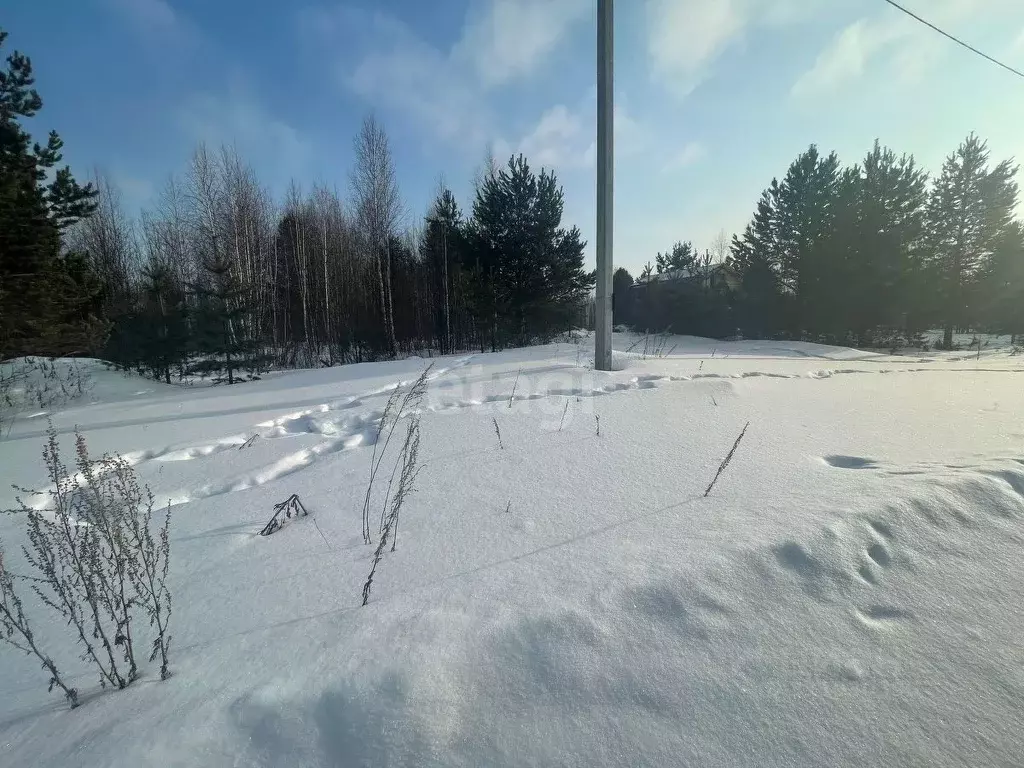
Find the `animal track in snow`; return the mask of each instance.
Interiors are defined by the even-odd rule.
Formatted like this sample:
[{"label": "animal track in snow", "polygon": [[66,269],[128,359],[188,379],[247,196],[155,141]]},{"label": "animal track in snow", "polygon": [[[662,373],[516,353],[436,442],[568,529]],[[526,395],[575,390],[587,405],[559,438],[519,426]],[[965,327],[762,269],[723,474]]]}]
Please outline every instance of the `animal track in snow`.
[{"label": "animal track in snow", "polygon": [[246,472],[224,481],[205,485],[195,489],[172,493],[167,496],[170,505],[174,506],[192,501],[244,490],[271,482],[285,477],[312,465],[321,457],[373,444],[377,428],[372,427],[327,441],[313,447],[290,454],[264,467],[251,472]]},{"label": "animal track in snow", "polygon": [[876,520],[868,520],[867,526],[873,539],[866,547],[864,551],[867,560],[858,568],[858,573],[864,581],[872,585],[877,585],[882,575],[892,562],[892,554],[888,546],[895,538],[892,528],[886,524]]},{"label": "animal track in snow", "polygon": [[892,540],[894,536],[892,529],[886,524],[880,521],[874,520],[870,520],[868,523],[869,527],[877,534],[885,540]]},{"label": "animal track in snow", "polygon": [[891,561],[891,557],[885,546],[881,542],[876,542],[869,547],[867,551],[868,557],[877,565],[883,568],[887,568]]},{"label": "animal track in snow", "polygon": [[864,610],[860,610],[856,612],[858,618],[866,625],[874,629],[886,629],[903,620],[914,618],[910,612],[897,607],[881,605],[873,605]]},{"label": "animal track in snow", "polygon": [[878,467],[878,463],[872,459],[862,457],[842,455],[828,455],[821,458],[825,463],[832,467],[846,469],[872,469]]},{"label": "animal track in snow", "polygon": [[[130,453],[124,457],[134,465],[153,460],[170,462],[199,459],[237,448],[255,436],[271,439],[302,435],[320,435],[330,438],[318,446],[291,454],[259,470],[171,497],[176,503],[241,490],[277,479],[309,466],[320,456],[372,444],[376,426],[383,413],[379,410],[356,416],[350,411],[363,405],[366,399],[390,393],[413,382],[412,378],[398,381],[357,394],[258,423],[253,430],[225,437],[203,445],[180,447],[171,446]],[[696,372],[688,375],[641,374],[623,381],[612,381],[592,387],[553,388],[538,392],[516,393],[515,401],[534,401],[554,397],[596,397],[622,392],[654,389],[665,383],[707,380],[737,380],[761,377],[775,379],[822,379],[844,374],[908,372],[939,370],[935,368],[882,369],[874,371],[847,368],[816,371],[803,374],[756,371],[729,373]],[[507,401],[508,395],[500,392],[478,399],[458,400],[426,407],[429,412],[448,411]],[[831,455],[822,458],[831,467],[847,469],[876,469],[879,465],[875,460],[851,456]],[[468,364],[476,355],[469,355],[431,373],[427,380],[432,382]]]}]

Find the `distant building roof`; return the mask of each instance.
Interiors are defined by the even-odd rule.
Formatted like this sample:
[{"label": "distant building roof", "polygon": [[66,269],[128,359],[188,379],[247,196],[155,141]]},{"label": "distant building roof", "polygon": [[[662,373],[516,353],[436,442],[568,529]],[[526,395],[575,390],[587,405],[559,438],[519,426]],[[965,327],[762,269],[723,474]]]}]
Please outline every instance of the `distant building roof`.
[{"label": "distant building roof", "polygon": [[[634,285],[641,285],[653,282],[659,282],[677,280],[691,280],[705,277],[704,271],[696,271],[684,268],[665,270],[662,274],[654,272],[648,277],[639,276],[635,281]],[[727,263],[721,262],[710,265],[706,276],[710,277],[718,273],[732,275],[736,271]]]}]

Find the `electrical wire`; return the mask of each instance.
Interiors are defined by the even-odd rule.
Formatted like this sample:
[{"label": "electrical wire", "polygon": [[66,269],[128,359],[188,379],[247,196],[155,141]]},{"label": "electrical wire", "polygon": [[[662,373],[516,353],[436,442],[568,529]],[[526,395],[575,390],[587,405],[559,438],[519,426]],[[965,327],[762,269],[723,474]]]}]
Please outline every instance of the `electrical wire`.
[{"label": "electrical wire", "polygon": [[971,45],[931,23],[899,4],[893,0],[883,0],[893,7],[899,10],[935,31],[987,60],[1008,71],[1024,79],[1024,73],[988,55]]}]

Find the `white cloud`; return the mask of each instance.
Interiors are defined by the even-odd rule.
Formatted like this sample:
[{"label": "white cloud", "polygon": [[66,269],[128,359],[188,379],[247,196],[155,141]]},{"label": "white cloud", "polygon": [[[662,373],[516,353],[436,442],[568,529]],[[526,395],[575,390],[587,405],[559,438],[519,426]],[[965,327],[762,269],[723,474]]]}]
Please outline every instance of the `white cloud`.
[{"label": "white cloud", "polygon": [[594,5],[587,0],[489,0],[471,7],[467,17],[461,40],[452,49],[452,59],[459,61],[467,61],[473,66],[483,87],[493,87],[517,78],[532,74],[559,43],[571,25],[590,14]]},{"label": "white cloud", "polygon": [[[825,5],[819,0],[647,0],[648,52],[653,74],[678,96],[686,96],[707,77],[713,64],[728,50],[742,39],[745,32],[756,26],[775,27],[796,24],[825,11]],[[829,10],[834,10],[835,0],[830,0]]]},{"label": "white cloud", "polygon": [[294,127],[270,114],[241,84],[235,84],[222,93],[196,93],[178,110],[177,117],[180,128],[195,142],[202,142],[213,148],[223,145],[236,147],[243,158],[259,159],[261,168],[266,170],[266,180],[280,192],[292,179],[308,177],[313,169],[313,148],[310,142]]},{"label": "white cloud", "polygon": [[373,20],[374,49],[363,58],[353,70],[343,66],[340,74],[346,85],[376,106],[403,112],[444,140],[468,144],[479,152],[486,140],[487,117],[481,108],[483,103],[478,91],[461,70],[436,49],[422,41],[410,30],[398,21],[377,15]]},{"label": "white cloud", "polygon": [[[306,11],[302,17],[303,32],[319,35],[330,56],[337,56],[338,40],[348,38],[334,66],[343,84],[375,106],[400,112],[428,129],[430,134],[478,154],[493,135],[493,111],[489,102],[490,91],[514,80],[532,76],[563,39],[572,24],[591,13],[592,0],[477,0],[468,9],[460,38],[447,50],[429,43],[399,19],[385,12],[371,12],[345,5],[329,10]],[[351,43],[353,29],[360,30],[355,45]],[[351,64],[352,47],[356,47],[357,63]]]},{"label": "white cloud", "polygon": [[1024,53],[1024,29],[1022,29],[1012,43],[1009,49],[1009,54],[1013,56],[1019,56]]},{"label": "white cloud", "polygon": [[846,82],[863,75],[870,59],[879,52],[907,35],[906,24],[880,23],[862,19],[844,28],[819,56],[812,68],[799,77],[791,89],[792,96],[807,97],[829,92]]},{"label": "white cloud", "polygon": [[177,28],[180,24],[180,20],[173,8],[164,0],[106,0],[107,5],[117,12],[122,14],[138,24],[156,31],[165,31]]},{"label": "white cloud", "polygon": [[[799,77],[790,91],[795,98],[811,97],[829,93],[866,75],[873,64],[884,62],[888,79],[906,83],[915,83],[944,58],[957,52],[956,45],[910,17],[889,7],[869,18],[861,18],[840,31],[818,56],[813,66]],[[919,9],[929,21],[952,32],[973,28],[972,22],[983,20],[992,28],[1003,26],[1015,16],[1019,20],[1024,20],[1019,3],[1014,0],[934,0],[927,6]]]},{"label": "white cloud", "polygon": [[648,4],[649,52],[655,74],[667,81],[671,89],[680,95],[687,95],[706,74],[706,69],[744,28],[747,22],[736,0],[651,0]]},{"label": "white cloud", "polygon": [[210,44],[201,29],[187,16],[179,12],[166,0],[101,0],[107,8],[126,22],[155,49],[172,51],[179,56],[188,50]]},{"label": "white cloud", "polygon": [[527,156],[532,163],[545,167],[566,168],[587,166],[593,154],[590,150],[592,132],[585,123],[581,114],[572,112],[564,104],[559,104],[545,112],[531,132],[523,138],[513,152],[520,152]]},{"label": "white cloud", "polygon": [[670,157],[664,168],[665,172],[689,168],[704,159],[707,155],[707,150],[705,146],[699,142],[694,141],[688,143],[680,150]]},{"label": "white cloud", "polygon": [[[593,168],[596,163],[596,93],[592,91],[574,108],[559,104],[545,111],[536,124],[518,141],[512,142],[502,139],[495,142],[494,151],[500,163],[509,155],[522,153],[534,164],[562,171]],[[628,113],[623,100],[615,106],[615,150],[617,157],[633,156],[645,146],[646,129]]]}]

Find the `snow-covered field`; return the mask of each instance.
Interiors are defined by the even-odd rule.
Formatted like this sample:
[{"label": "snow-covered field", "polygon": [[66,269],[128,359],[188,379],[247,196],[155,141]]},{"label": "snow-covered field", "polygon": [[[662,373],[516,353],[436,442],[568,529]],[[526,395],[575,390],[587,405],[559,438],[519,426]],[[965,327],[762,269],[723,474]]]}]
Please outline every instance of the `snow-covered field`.
[{"label": "snow-covered field", "polygon": [[[384,556],[368,607],[359,607],[372,550],[361,542],[360,519],[376,423],[393,386],[414,379],[429,360],[278,373],[242,386],[187,389],[122,376],[95,365],[88,400],[51,415],[69,451],[75,424],[95,451],[119,451],[172,510],[173,678],[160,683],[155,664],[127,691],[102,693],[57,619],[35,611],[44,646],[85,695],[82,707],[70,712],[33,659],[0,648],[0,766],[1020,766],[1024,757],[1024,360],[997,343],[981,350],[893,357],[803,343],[720,342],[680,337],[668,358],[615,355],[624,370],[604,374],[586,368],[590,342],[436,359],[423,407],[420,487],[403,513],[397,551]],[[0,444],[0,481],[44,489],[41,449],[46,417],[24,415]],[[256,536],[276,503],[295,492],[312,512],[269,537]],[[23,537],[20,519],[0,515],[0,533],[14,571]],[[751,426],[709,498],[703,492],[746,422]],[[620,335],[615,348],[625,350],[636,340]]]}]

